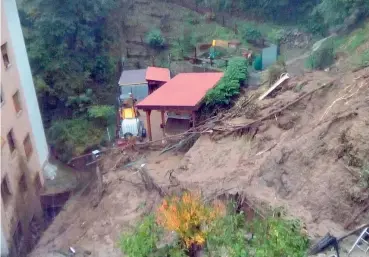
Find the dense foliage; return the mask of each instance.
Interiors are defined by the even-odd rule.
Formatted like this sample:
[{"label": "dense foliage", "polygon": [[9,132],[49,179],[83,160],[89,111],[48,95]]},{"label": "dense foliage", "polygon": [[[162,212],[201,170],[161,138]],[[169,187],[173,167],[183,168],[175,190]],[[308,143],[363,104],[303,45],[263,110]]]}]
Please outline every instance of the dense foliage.
[{"label": "dense foliage", "polygon": [[324,43],[319,49],[311,53],[307,60],[306,61],[306,66],[311,69],[315,69],[322,70],[327,67],[331,65],[334,61],[335,56],[334,49],[333,45],[331,41]]},{"label": "dense foliage", "polygon": [[[219,256],[240,257],[248,256],[259,257],[304,257],[308,246],[308,239],[302,232],[299,222],[282,218],[277,218],[272,215],[265,219],[255,218],[251,221],[246,221],[243,211],[237,213],[235,204],[231,203],[227,209],[222,202],[216,201],[212,204],[207,204],[199,198],[197,194],[186,193],[179,197],[172,197],[168,200],[164,200],[156,214],[156,219],[152,216],[145,217],[131,232],[123,235],[119,243],[123,253],[129,257],[161,257],[165,256],[172,257],[197,256],[196,251],[203,249],[203,256],[221,257]],[[172,235],[168,238],[168,232]]]},{"label": "dense foliage", "polygon": [[149,31],[146,37],[146,43],[150,45],[152,48],[159,49],[164,47],[165,41],[163,36],[160,30],[158,29],[151,29],[153,30]]},{"label": "dense foliage", "polygon": [[229,104],[232,98],[240,93],[240,86],[247,81],[248,77],[248,64],[245,58],[239,57],[235,57],[230,60],[227,68],[223,76],[216,86],[216,87],[208,91],[206,95],[205,101],[207,106],[212,107],[216,105],[220,105],[220,106]]},{"label": "dense foliage", "polygon": [[105,129],[96,126],[90,121],[83,118],[78,118],[74,119],[66,119],[55,121],[47,132],[48,140],[49,144],[50,144],[60,160],[67,162],[72,157],[84,153],[85,149],[95,147],[102,143],[103,140],[105,140]]},{"label": "dense foliage", "polygon": [[344,29],[356,24],[363,18],[369,16],[369,0],[287,0],[281,1],[261,0],[257,1],[251,0],[197,0],[198,4],[212,9],[217,11],[236,12],[243,11],[246,17],[259,20],[283,23],[301,24],[316,33],[325,33],[329,28],[336,29]]},{"label": "dense foliage", "polygon": [[[31,0],[22,2],[20,6],[20,16],[25,36],[36,89],[44,122],[46,129],[50,129],[49,143],[56,144],[64,142],[56,147],[59,154],[65,157],[79,153],[82,146],[88,147],[92,142],[96,143],[95,138],[90,139],[84,136],[80,137],[79,131],[84,131],[87,135],[89,130],[96,132],[100,129],[89,126],[87,111],[91,105],[104,103],[109,100],[109,95],[115,94],[110,85],[116,79],[115,72],[118,59],[111,54],[110,49],[115,45],[114,38],[115,34],[112,30],[113,24],[108,23],[107,18],[112,11],[119,6],[117,0],[98,0],[94,1],[84,0],[51,1],[47,0]],[[63,131],[58,140],[55,131]],[[94,134],[94,138],[103,136]],[[68,120],[55,122],[53,120]],[[73,139],[78,139],[76,143]],[[74,147],[78,147],[77,151]]]},{"label": "dense foliage", "polygon": [[163,230],[161,229],[155,221],[154,215],[150,215],[145,217],[133,230],[132,232],[123,234],[120,240],[119,245],[121,249],[127,257],[148,257],[152,253],[157,250],[157,244],[162,235]]}]

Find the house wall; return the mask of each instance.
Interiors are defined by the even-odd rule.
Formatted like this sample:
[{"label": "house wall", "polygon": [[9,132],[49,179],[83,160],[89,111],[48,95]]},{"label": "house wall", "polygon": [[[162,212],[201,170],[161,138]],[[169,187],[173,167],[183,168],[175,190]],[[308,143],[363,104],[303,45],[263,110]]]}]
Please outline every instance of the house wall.
[{"label": "house wall", "polygon": [[[16,7],[15,0],[1,0],[1,45],[6,43],[10,66],[6,68],[1,54],[1,94],[3,100],[1,106],[1,182],[7,183],[10,193],[6,202],[4,200],[5,194],[1,194],[1,219],[2,235],[1,246],[2,256],[6,256],[5,252],[8,248],[11,256],[24,256],[31,246],[32,238],[30,227],[31,220],[37,220],[42,226],[42,212],[39,195],[39,191],[43,183],[42,169],[48,157],[48,150],[31,73]],[[33,151],[26,159],[23,141],[29,135]],[[21,111],[16,113],[12,95],[18,91]],[[12,129],[15,146],[15,150],[11,151],[7,135]],[[25,183],[21,183],[21,178],[24,173]],[[16,236],[22,240],[12,240]]]},{"label": "house wall", "polygon": [[14,50],[14,55],[13,57],[16,61],[19,71],[20,69],[19,78],[25,96],[24,102],[27,106],[29,111],[28,115],[34,137],[34,141],[38,156],[38,160],[41,165],[44,165],[48,158],[49,152],[44,130],[41,116],[36,93],[33,81],[29,62],[24,39],[21,27],[17,8],[15,0],[2,0],[6,14],[7,23],[9,35],[12,40],[12,46]]}]

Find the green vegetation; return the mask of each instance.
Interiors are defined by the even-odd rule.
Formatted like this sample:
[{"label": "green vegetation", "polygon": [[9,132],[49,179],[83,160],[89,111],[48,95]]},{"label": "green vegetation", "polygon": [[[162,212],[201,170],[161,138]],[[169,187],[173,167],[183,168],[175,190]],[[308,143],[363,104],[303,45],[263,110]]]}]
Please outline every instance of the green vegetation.
[{"label": "green vegetation", "polygon": [[228,105],[233,97],[240,93],[240,86],[247,81],[248,77],[248,65],[246,59],[239,57],[235,57],[230,60],[227,68],[223,76],[216,86],[216,87],[208,91],[206,95],[205,102],[208,107],[213,107],[217,105]]},{"label": "green vegetation", "polygon": [[105,128],[97,127],[90,121],[83,118],[77,118],[75,119],[66,119],[53,122],[49,130],[48,128],[47,135],[49,144],[53,147],[57,154],[60,160],[67,162],[71,157],[82,154],[84,153],[86,149],[98,146],[105,140]]},{"label": "green vegetation", "polygon": [[[161,257],[165,256],[174,257],[196,256],[196,251],[202,248],[204,256],[221,257],[219,256],[240,257],[248,256],[257,257],[304,257],[308,246],[308,237],[302,234],[302,228],[299,222],[295,220],[288,220],[282,217],[269,216],[265,219],[255,218],[251,221],[246,221],[244,212],[237,213],[233,202],[227,209],[222,202],[216,201],[211,205],[204,204],[202,200],[189,194],[185,194],[181,197],[172,197],[170,201],[164,200],[156,215],[156,220],[153,215],[144,218],[130,233],[125,233],[120,240],[119,244],[123,253],[129,257]],[[158,239],[168,238],[165,233],[172,233],[171,240],[164,242]],[[171,203],[174,198],[175,204]]]},{"label": "green vegetation", "polygon": [[146,43],[150,45],[151,47],[155,49],[159,49],[163,48],[165,44],[165,40],[160,30],[158,29],[153,29],[147,34],[146,39]]},{"label": "green vegetation", "polygon": [[332,64],[333,64],[335,57],[334,49],[332,41],[328,41],[330,42],[323,43],[323,45],[317,50],[312,53],[307,59],[305,64],[308,68],[313,69],[323,70],[324,69]]},{"label": "green vegetation", "polygon": [[110,124],[114,123],[115,115],[115,110],[114,106],[104,105],[93,105],[95,106],[90,106],[88,110],[88,116],[91,120],[95,122],[97,126],[101,126],[105,127],[109,125]]},{"label": "green vegetation", "polygon": [[152,253],[157,250],[157,245],[163,233],[163,231],[158,225],[155,220],[154,215],[150,215],[145,217],[133,230],[132,232],[124,234],[123,235],[120,240],[119,245],[122,251],[128,257],[144,257],[153,256]]},{"label": "green vegetation", "polygon": [[278,62],[274,64],[267,69],[267,77],[268,83],[270,86],[280,78],[281,74],[282,74],[288,71],[287,70],[284,61],[278,61]]},{"label": "green vegetation", "polygon": [[105,128],[88,119],[88,111],[90,106],[104,104],[114,92],[110,85],[115,84],[115,72],[119,59],[110,53],[111,49],[117,45],[115,31],[120,27],[120,18],[108,23],[108,16],[122,7],[116,0],[100,0],[94,1],[84,0],[76,1],[70,0],[64,1],[32,0],[23,2],[20,6],[20,16],[26,40],[29,57],[44,123],[46,129],[49,143],[54,146],[57,152],[65,162],[74,155],[79,154],[92,145],[99,145],[105,134]]},{"label": "green vegetation", "polygon": [[243,37],[246,41],[250,43],[257,44],[263,39],[261,32],[257,29],[256,28],[247,26],[243,28]]}]

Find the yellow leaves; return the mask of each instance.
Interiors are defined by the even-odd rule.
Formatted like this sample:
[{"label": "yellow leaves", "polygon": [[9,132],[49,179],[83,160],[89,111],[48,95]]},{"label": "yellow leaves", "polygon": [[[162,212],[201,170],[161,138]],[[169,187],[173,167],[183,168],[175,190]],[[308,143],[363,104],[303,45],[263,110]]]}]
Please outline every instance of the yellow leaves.
[{"label": "yellow leaves", "polygon": [[219,216],[225,214],[225,205],[219,201],[215,202],[213,206],[207,206],[202,202],[200,194],[186,192],[180,197],[174,197],[164,200],[158,210],[157,215],[157,220],[158,224],[171,231],[175,231],[179,236],[188,249],[193,244],[201,245],[205,243],[206,237],[205,228],[208,227],[209,223]]}]

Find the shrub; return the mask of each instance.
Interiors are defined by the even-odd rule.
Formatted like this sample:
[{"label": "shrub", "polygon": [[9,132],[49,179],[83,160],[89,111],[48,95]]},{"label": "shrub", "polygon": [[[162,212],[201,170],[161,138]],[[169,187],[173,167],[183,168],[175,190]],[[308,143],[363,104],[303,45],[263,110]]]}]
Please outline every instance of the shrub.
[{"label": "shrub", "polygon": [[115,116],[115,110],[113,106],[105,105],[95,105],[88,108],[88,115],[96,124],[101,126],[101,125],[105,127],[109,124],[113,123]]},{"label": "shrub", "polygon": [[335,58],[334,49],[332,42],[328,42],[324,44],[320,47],[320,48],[312,53],[311,54],[307,59],[305,64],[308,68],[313,69],[323,70],[325,68],[333,64]]},{"label": "shrub", "polygon": [[302,233],[301,224],[295,220],[288,220],[281,218],[269,217],[264,220],[256,219],[248,226],[248,230],[254,233],[251,247],[255,249],[255,256],[262,257],[268,257],[272,256],[279,257],[285,256],[302,257],[306,256],[306,252],[309,242],[307,236]]},{"label": "shrub", "polygon": [[142,222],[137,225],[131,233],[127,233],[122,236],[120,240],[119,245],[123,253],[128,257],[146,257],[157,250],[157,244],[162,234],[162,230],[157,224],[153,215],[151,215],[144,218]]},{"label": "shrub", "polygon": [[248,256],[249,247],[245,239],[247,232],[245,228],[246,222],[245,217],[243,213],[235,213],[233,209],[226,215],[220,217],[213,222],[209,230],[207,240],[206,249],[210,256],[226,256],[233,257]]},{"label": "shrub", "polygon": [[247,59],[239,57],[235,57],[230,60],[227,68],[223,76],[216,86],[216,87],[208,91],[205,99],[206,105],[211,107],[217,105],[228,105],[233,97],[239,94],[240,90],[240,85],[246,82],[248,78],[248,70]]},{"label": "shrub", "polygon": [[253,62],[253,68],[258,71],[261,71],[262,69],[262,57],[263,56],[260,55],[256,56],[256,57]]},{"label": "shrub", "polygon": [[174,197],[164,200],[157,213],[157,221],[161,226],[170,231],[175,231],[179,237],[183,245],[188,249],[195,245],[203,245],[206,239],[207,233],[207,229],[212,221],[224,213],[224,207],[221,203],[217,202],[213,207],[205,205],[202,201],[199,194],[188,193],[186,192],[180,197]]},{"label": "shrub", "polygon": [[96,146],[100,144],[105,135],[105,129],[96,126],[91,122],[87,120],[82,118],[77,119],[63,120],[53,122],[51,126],[47,132],[48,141],[51,146],[55,148],[56,153],[61,160],[67,162],[74,156],[82,154],[88,148]]},{"label": "shrub", "polygon": [[159,49],[164,47],[165,43],[165,39],[164,38],[162,35],[161,31],[158,29],[153,29],[147,34],[146,39],[146,43],[150,45],[153,48]]},{"label": "shrub", "polygon": [[274,64],[268,68],[267,73],[267,78],[269,85],[271,85],[279,79],[282,73],[285,73],[287,70],[285,65],[278,63],[276,63]]},{"label": "shrub", "polygon": [[248,26],[243,29],[243,38],[247,41],[251,43],[260,45],[262,42],[262,36],[261,32],[257,29],[253,27],[248,27]]},{"label": "shrub", "polygon": [[282,29],[273,29],[268,33],[267,37],[269,41],[273,42],[273,43],[278,45],[284,38],[285,37],[286,31]]}]

